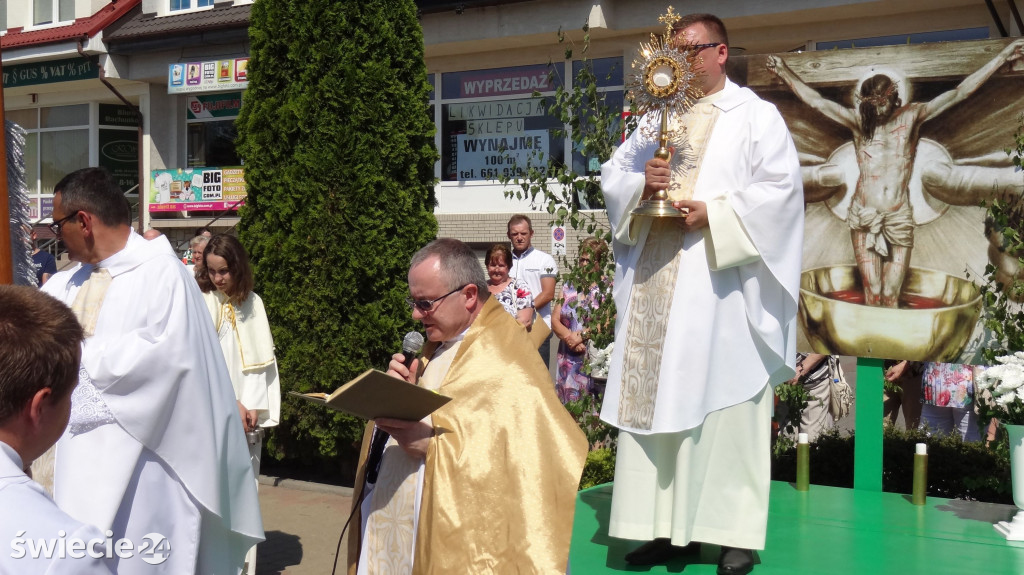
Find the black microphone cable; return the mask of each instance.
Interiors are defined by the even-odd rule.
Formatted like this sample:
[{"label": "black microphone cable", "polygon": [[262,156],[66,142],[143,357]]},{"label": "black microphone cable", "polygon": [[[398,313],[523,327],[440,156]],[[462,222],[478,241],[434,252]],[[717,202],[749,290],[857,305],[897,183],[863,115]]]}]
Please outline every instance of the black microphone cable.
[{"label": "black microphone cable", "polygon": [[[340,555],[340,548],[348,528],[357,510],[359,510],[367,494],[366,484],[376,484],[384,451],[390,435],[375,426],[373,430],[373,435],[367,458],[366,471],[359,499],[353,504],[353,508],[344,525],[338,541],[334,563],[332,569],[332,575],[336,575],[337,566]],[[403,364],[409,369],[418,355],[424,343],[424,337],[418,332],[408,332],[403,340],[402,351],[404,358]]]}]

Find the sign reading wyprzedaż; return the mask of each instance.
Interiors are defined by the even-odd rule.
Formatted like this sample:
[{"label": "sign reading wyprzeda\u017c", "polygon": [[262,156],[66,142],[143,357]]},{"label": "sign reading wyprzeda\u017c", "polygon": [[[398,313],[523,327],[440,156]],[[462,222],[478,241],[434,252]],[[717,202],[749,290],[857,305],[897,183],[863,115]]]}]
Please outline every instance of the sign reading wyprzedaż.
[{"label": "sign reading wyprzeda\u017c", "polygon": [[481,97],[504,96],[550,91],[554,88],[550,84],[550,71],[547,65],[537,65],[519,67],[512,69],[485,70],[470,72],[461,73],[459,89],[459,97]]},{"label": "sign reading wyprzeda\u017c", "polygon": [[197,168],[152,170],[149,193],[149,212],[200,211],[211,211],[229,209],[236,209],[243,204],[246,193],[243,167],[195,167]]},{"label": "sign reading wyprzeda\u017c", "polygon": [[3,88],[9,88],[87,79],[94,79],[99,77],[98,57],[76,58],[36,63],[4,66],[2,76]]}]

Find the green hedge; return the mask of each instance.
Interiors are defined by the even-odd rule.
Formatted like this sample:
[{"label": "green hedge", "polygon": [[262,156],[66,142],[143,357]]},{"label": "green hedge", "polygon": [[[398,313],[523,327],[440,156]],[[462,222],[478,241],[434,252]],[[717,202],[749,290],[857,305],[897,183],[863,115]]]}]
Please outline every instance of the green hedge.
[{"label": "green hedge", "polygon": [[[888,425],[883,434],[883,491],[899,493],[912,493],[913,459],[916,443],[927,443],[929,456],[928,481],[928,495],[934,497],[1012,504],[1008,447],[999,440],[991,447],[987,447],[981,442],[963,442],[957,434],[928,437],[921,431],[904,431]],[[854,452],[854,436],[840,436],[836,430],[819,437],[811,446],[811,464],[810,475],[812,484],[849,488],[853,488]],[[613,481],[614,476],[614,454],[608,449],[599,449],[589,453],[581,484],[581,489]],[[792,447],[772,456],[772,480],[795,482],[796,450]]]},{"label": "green hedge", "polygon": [[[240,215],[239,236],[251,255],[257,290],[266,304],[281,374],[282,392],[331,391],[368,368],[383,368],[400,347],[403,334],[415,327],[403,298],[409,294],[406,280],[410,255],[436,236],[434,181],[435,152],[421,29],[414,0],[364,0],[358,3],[329,0],[273,0],[253,3],[250,27],[251,57],[245,103],[237,122],[239,151],[244,161],[248,196]],[[269,457],[312,469],[324,469],[349,482],[364,422],[285,395],[280,426],[271,433],[266,449]]]}]

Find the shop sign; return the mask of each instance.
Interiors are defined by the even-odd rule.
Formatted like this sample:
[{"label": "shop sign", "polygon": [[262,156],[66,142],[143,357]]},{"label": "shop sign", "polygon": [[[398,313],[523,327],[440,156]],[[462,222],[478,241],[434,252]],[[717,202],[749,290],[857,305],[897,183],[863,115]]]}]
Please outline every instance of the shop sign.
[{"label": "shop sign", "polygon": [[99,165],[108,169],[117,181],[123,191],[127,191],[136,186],[139,180],[138,165],[138,144],[137,133],[133,131],[101,128],[98,133],[99,139]]},{"label": "shop sign", "polygon": [[168,71],[168,93],[172,94],[236,90],[243,90],[248,86],[247,69],[249,58],[241,58],[207,61],[202,61],[170,64]]},{"label": "shop sign", "polygon": [[30,200],[30,218],[34,221],[51,217],[53,209],[53,196],[45,196],[38,199],[38,205],[35,200]]},{"label": "shop sign", "polygon": [[487,179],[493,180],[502,177],[523,177],[523,167],[530,163],[534,165],[544,165],[549,152],[549,139],[547,130],[525,130],[516,135],[496,135],[492,137],[477,137],[460,134],[456,138],[457,152],[457,173],[459,181]]},{"label": "shop sign", "polygon": [[539,98],[504,100],[465,103],[452,103],[447,106],[448,120],[455,120],[475,121],[483,119],[503,119],[546,116],[546,112],[543,99]]},{"label": "shop sign", "polygon": [[227,118],[235,118],[240,114],[242,103],[242,92],[231,92],[220,94],[193,94],[186,97],[187,120]]},{"label": "shop sign", "polygon": [[244,204],[246,189],[243,167],[196,167],[192,168],[151,170],[149,194],[149,212],[172,212],[193,210],[214,211],[229,209],[237,210],[239,206]]},{"label": "shop sign", "polygon": [[554,89],[550,81],[549,68],[545,65],[538,65],[504,69],[460,73],[458,98],[501,96],[549,91]]},{"label": "shop sign", "polygon": [[99,124],[104,126],[133,127],[138,127],[138,116],[134,110],[129,106],[101,103],[99,106]]},{"label": "shop sign", "polygon": [[18,87],[88,79],[95,79],[99,77],[98,56],[86,58],[76,58],[27,64],[7,65],[2,68],[3,88],[14,88]]}]

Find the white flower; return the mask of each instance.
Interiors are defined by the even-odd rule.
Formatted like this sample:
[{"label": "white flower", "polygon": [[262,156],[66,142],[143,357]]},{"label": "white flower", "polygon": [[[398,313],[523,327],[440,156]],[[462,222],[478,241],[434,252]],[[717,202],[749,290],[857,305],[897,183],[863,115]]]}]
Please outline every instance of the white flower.
[{"label": "white flower", "polygon": [[602,378],[606,378],[608,374],[610,360],[614,345],[614,342],[610,343],[606,348],[600,349],[595,346],[592,341],[588,341],[588,359],[592,377]]},{"label": "white flower", "polygon": [[[981,393],[988,392],[995,405],[996,411],[1003,410],[1003,415],[1009,416],[1009,407],[1017,402],[1024,403],[1024,352],[1017,352],[1013,354],[996,358],[999,364],[988,368],[979,374],[976,381],[977,391]],[[979,401],[985,402],[983,398]]]}]

